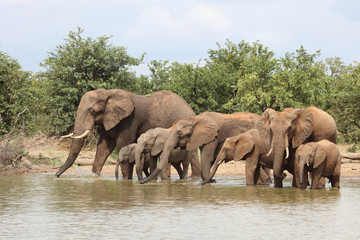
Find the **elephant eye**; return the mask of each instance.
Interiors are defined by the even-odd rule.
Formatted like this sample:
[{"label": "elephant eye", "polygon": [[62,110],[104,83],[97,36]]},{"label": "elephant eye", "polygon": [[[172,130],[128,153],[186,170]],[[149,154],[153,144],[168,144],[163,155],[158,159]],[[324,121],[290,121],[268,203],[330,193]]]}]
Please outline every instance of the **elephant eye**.
[{"label": "elephant eye", "polygon": [[181,135],[181,130],[178,130],[177,133],[179,135]]}]

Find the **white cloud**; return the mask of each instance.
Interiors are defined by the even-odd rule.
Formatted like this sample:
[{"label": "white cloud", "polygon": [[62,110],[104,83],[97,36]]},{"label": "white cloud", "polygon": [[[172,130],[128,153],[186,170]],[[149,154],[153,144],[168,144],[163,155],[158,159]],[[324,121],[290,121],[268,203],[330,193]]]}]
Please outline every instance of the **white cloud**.
[{"label": "white cloud", "polygon": [[188,13],[187,14],[187,18],[190,24],[192,23],[204,28],[209,29],[216,31],[227,31],[231,30],[232,25],[230,20],[226,18],[226,16],[220,11],[216,9],[203,5],[199,5],[194,8],[190,9]]},{"label": "white cloud", "polygon": [[172,16],[170,12],[163,8],[158,6],[147,6],[137,20],[132,24],[125,34],[125,37],[132,39],[137,39],[143,41],[150,41],[155,38],[160,41],[168,40],[169,38],[178,37],[181,33],[185,32],[187,27],[185,23],[179,20],[177,20]]}]

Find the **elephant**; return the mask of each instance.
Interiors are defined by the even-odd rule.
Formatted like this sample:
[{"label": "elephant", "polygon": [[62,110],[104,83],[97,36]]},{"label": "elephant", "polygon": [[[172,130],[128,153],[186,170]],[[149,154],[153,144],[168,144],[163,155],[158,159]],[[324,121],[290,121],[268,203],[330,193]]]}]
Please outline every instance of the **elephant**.
[{"label": "elephant", "polygon": [[217,170],[219,166],[222,162],[227,162],[232,160],[236,161],[245,160],[246,185],[263,184],[268,184],[272,182],[267,168],[272,168],[273,164],[273,153],[267,155],[270,148],[269,144],[265,144],[260,137],[257,129],[251,129],[246,132],[226,139],[214,163],[211,168],[209,177],[205,180],[204,180],[202,184],[205,184],[211,181]]},{"label": "elephant", "polygon": [[[132,179],[132,176],[133,168],[135,164],[135,150],[137,143],[132,143],[120,149],[115,169],[115,176],[117,180],[119,177],[119,167],[121,163],[127,163],[125,168],[121,169],[122,173],[123,179]],[[148,170],[150,167],[150,172],[154,170],[156,167],[156,158],[155,160],[150,157],[150,154],[144,154],[144,162],[142,170],[145,174],[147,176],[151,175],[150,174]],[[129,169],[126,168],[128,165]],[[132,173],[129,175],[127,174]]]},{"label": "elephant", "polygon": [[[273,174],[275,187],[283,187],[282,181],[284,177],[283,172],[286,168],[293,176],[292,186],[300,187],[299,179],[296,179],[295,172],[297,167],[294,163],[295,151],[300,144],[326,139],[336,144],[337,130],[335,121],[330,115],[324,111],[315,107],[309,107],[305,109],[286,108],[282,112],[278,112],[270,108],[264,111],[256,126],[260,136],[266,144],[270,145],[269,153],[274,153]],[[285,160],[284,157],[284,153],[286,152]]]},{"label": "elephant", "polygon": [[200,159],[201,163],[201,176],[202,180],[207,179],[209,175],[211,165],[214,161],[226,138],[237,135],[251,129],[255,128],[257,120],[260,119],[260,115],[246,112],[239,112],[231,114],[226,114],[214,112],[204,112],[196,116],[192,116],[186,119],[180,120],[171,127],[169,137],[165,143],[163,151],[160,157],[160,161],[154,172],[150,174],[150,176],[141,181],[142,184],[154,178],[157,173],[161,171],[168,161],[171,151],[176,147],[186,148],[189,151],[199,148],[201,153]]},{"label": "elephant", "polygon": [[[139,137],[137,141],[137,145],[135,148],[135,157],[136,171],[139,179],[143,181],[142,171],[144,164],[144,159],[142,155],[146,153],[150,153],[151,157],[157,159],[163,151],[164,144],[169,136],[170,128],[166,128],[156,127],[158,128],[151,129],[144,133]],[[188,174],[188,169],[190,158],[193,154],[197,154],[197,149],[190,151],[183,149],[177,148],[172,150],[169,158],[169,162],[177,171],[179,175],[180,179],[186,179]],[[168,179],[167,174],[162,172],[162,179]]]},{"label": "elephant", "polygon": [[[175,121],[191,116],[195,116],[195,113],[185,100],[176,94],[169,91],[157,91],[147,96],[137,95],[121,89],[113,89],[109,90],[100,89],[87,92],[81,98],[76,115],[73,133],[66,136],[72,138],[70,150],[67,160],[56,174],[57,178],[70,167],[76,159],[84,143],[84,138],[95,125],[101,125],[98,129],[99,136],[95,158],[92,169],[93,172],[99,175],[107,158],[116,147],[119,150],[130,143],[134,143],[141,134],[154,127],[159,127],[170,128]],[[192,163],[193,173],[200,175],[200,163],[198,159],[191,159]]]},{"label": "elephant", "polygon": [[312,173],[311,174],[311,189],[316,189],[320,187],[319,182],[322,177],[327,177],[330,181],[332,187],[340,188],[341,157],[341,155],[339,150],[335,144],[327,140],[322,140],[318,142],[309,142],[305,144],[300,145],[297,149],[295,155],[295,163],[300,167],[298,172],[301,186],[303,189],[307,188],[308,182],[308,172]]}]

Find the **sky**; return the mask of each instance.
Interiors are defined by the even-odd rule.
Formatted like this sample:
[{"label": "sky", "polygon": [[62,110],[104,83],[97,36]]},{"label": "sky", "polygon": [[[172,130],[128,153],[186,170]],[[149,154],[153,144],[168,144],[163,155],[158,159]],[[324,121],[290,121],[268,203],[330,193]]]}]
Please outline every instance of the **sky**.
[{"label": "sky", "polygon": [[109,42],[114,45],[126,47],[128,54],[133,57],[139,57],[146,52],[145,63],[135,71],[147,74],[147,62],[154,60],[165,60],[190,63],[208,58],[208,49],[218,49],[217,43],[224,47],[227,38],[234,43],[239,43],[243,40],[250,43],[258,41],[275,53],[277,57],[283,57],[286,52],[294,52],[302,46],[311,54],[321,49],[321,59],[332,57],[339,57],[347,64],[360,60],[360,1],[356,0],[176,0],[18,0],[0,0],[0,50],[17,60],[26,71],[38,72],[43,69],[38,65],[49,56],[49,52],[54,52],[57,46],[64,44],[70,31],[77,31],[77,26],[84,30],[83,37],[90,37],[94,39],[101,36],[112,36]]}]

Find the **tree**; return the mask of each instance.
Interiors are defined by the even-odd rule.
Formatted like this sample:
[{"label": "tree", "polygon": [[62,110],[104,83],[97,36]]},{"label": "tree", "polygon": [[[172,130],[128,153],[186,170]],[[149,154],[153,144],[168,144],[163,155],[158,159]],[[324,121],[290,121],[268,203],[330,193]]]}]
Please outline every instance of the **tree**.
[{"label": "tree", "polygon": [[43,80],[48,82],[50,87],[49,92],[47,109],[55,132],[59,132],[66,131],[72,126],[77,107],[83,94],[88,91],[101,88],[105,89],[120,88],[133,92],[137,92],[142,83],[138,81],[145,81],[145,78],[137,78],[130,67],[139,65],[143,59],[144,55],[139,58],[134,58],[129,56],[124,47],[116,47],[109,43],[110,37],[105,36],[99,37],[95,40],[89,37],[85,38],[82,37],[83,30],[78,27],[77,32],[70,32],[64,44],[57,46],[55,50],[49,53],[49,57],[40,65],[47,69],[38,76]]},{"label": "tree", "polygon": [[210,59],[214,62],[210,65],[223,65],[227,78],[226,82],[230,88],[228,89],[230,98],[228,100],[222,107],[231,112],[238,111],[247,111],[260,113],[267,107],[272,106],[273,97],[271,95],[272,91],[271,84],[274,72],[278,71],[279,65],[278,60],[274,58],[274,53],[260,43],[255,41],[252,45],[243,41],[237,45],[228,40],[226,44],[226,48],[215,51],[209,51],[210,55]]},{"label": "tree", "polygon": [[[336,119],[337,127],[342,136],[345,141],[354,143],[359,144],[360,134],[360,110],[359,106],[360,98],[359,91],[360,93],[360,63],[356,62],[345,67],[338,61],[336,62],[330,60],[328,63],[333,63],[330,66],[333,78],[333,87],[332,89],[333,93],[331,96],[333,100],[330,105],[331,107],[329,110],[330,114]],[[337,67],[334,67],[334,63],[335,63]]]},{"label": "tree", "polygon": [[28,90],[28,86],[31,74],[31,72],[23,71],[19,63],[14,59],[9,56],[4,52],[0,51],[0,135],[2,135],[10,130],[17,115],[20,112],[29,104],[31,96]]}]

